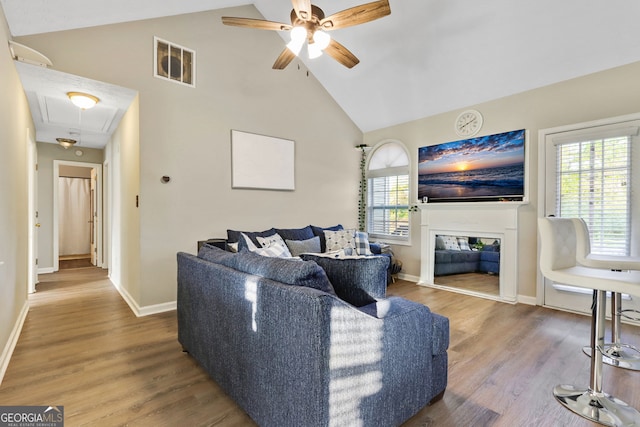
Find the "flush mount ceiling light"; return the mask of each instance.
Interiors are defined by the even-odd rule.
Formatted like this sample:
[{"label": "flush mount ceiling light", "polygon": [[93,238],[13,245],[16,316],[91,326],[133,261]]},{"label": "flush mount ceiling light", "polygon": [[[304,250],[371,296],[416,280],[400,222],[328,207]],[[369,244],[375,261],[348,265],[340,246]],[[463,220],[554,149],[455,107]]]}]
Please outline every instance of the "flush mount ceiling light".
[{"label": "flush mount ceiling light", "polygon": [[80,92],[68,92],[67,95],[73,104],[77,106],[82,109],[89,109],[95,106],[99,102],[99,98],[92,95]]},{"label": "flush mount ceiling light", "polygon": [[77,143],[77,141],[73,139],[67,138],[56,138],[56,140],[60,145],[66,149],[70,148],[71,147],[75,144]]}]

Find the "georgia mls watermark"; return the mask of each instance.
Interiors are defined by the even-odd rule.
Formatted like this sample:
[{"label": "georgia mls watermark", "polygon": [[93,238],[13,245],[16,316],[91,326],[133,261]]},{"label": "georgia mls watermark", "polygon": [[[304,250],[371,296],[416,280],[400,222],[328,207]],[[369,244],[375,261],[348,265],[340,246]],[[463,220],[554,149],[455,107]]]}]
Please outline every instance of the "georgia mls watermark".
[{"label": "georgia mls watermark", "polygon": [[0,406],[0,427],[64,427],[64,406]]}]

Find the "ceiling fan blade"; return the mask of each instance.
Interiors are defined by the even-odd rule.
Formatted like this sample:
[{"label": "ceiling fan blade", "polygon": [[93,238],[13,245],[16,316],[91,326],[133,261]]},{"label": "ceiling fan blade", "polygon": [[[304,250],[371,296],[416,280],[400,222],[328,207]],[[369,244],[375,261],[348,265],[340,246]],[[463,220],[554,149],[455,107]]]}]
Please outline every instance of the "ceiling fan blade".
[{"label": "ceiling fan blade", "polygon": [[334,14],[320,21],[320,26],[325,30],[333,30],[361,24],[381,18],[390,14],[391,10],[388,0],[381,0],[353,7]]},{"label": "ceiling fan blade", "polygon": [[224,16],[226,17],[222,17],[222,23],[225,25],[258,29],[280,31],[289,30],[293,27],[289,24],[287,24],[269,21],[257,19],[237,17],[228,17]]},{"label": "ceiling fan blade", "polygon": [[306,21],[312,18],[312,9],[310,0],[292,0],[293,8],[295,12],[299,19]]},{"label": "ceiling fan blade", "polygon": [[351,52],[348,49],[338,42],[332,39],[331,39],[330,43],[324,50],[324,52],[340,63],[348,68],[352,68],[359,63],[359,59]]},{"label": "ceiling fan blade", "polygon": [[296,56],[289,48],[285,48],[279,56],[274,63],[272,68],[275,69],[281,70],[287,67],[289,64]]}]

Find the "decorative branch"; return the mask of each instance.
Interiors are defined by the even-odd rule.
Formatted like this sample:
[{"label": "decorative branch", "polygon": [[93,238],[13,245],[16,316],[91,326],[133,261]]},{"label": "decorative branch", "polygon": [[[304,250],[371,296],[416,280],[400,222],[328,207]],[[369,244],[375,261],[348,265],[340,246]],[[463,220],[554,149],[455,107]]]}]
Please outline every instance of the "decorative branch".
[{"label": "decorative branch", "polygon": [[361,155],[360,168],[361,174],[359,188],[358,213],[358,227],[360,231],[365,231],[366,227],[366,217],[367,195],[366,165],[366,148],[369,147],[365,144],[362,144],[355,147],[361,150]]}]

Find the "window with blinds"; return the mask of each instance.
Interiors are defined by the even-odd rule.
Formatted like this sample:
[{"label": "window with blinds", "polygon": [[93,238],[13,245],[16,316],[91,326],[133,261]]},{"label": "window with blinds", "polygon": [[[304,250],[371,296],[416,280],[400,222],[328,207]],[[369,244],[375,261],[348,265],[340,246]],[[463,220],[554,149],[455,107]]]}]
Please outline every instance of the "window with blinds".
[{"label": "window with blinds", "polygon": [[370,178],[368,183],[369,195],[369,211],[368,232],[373,235],[389,237],[408,237],[409,233],[409,179],[408,175],[397,175],[391,176]]},{"label": "window with blinds", "polygon": [[594,254],[629,255],[630,251],[631,197],[631,138],[627,136],[612,136],[573,142],[561,143],[556,146],[556,181],[557,185],[556,198],[556,214],[561,217],[582,217],[588,225],[591,236],[591,249]]},{"label": "window with blinds", "polygon": [[409,157],[403,145],[398,142],[390,141],[379,146],[373,151],[369,160],[367,172],[367,232],[376,238],[394,240],[408,240],[410,235],[409,206]]}]

